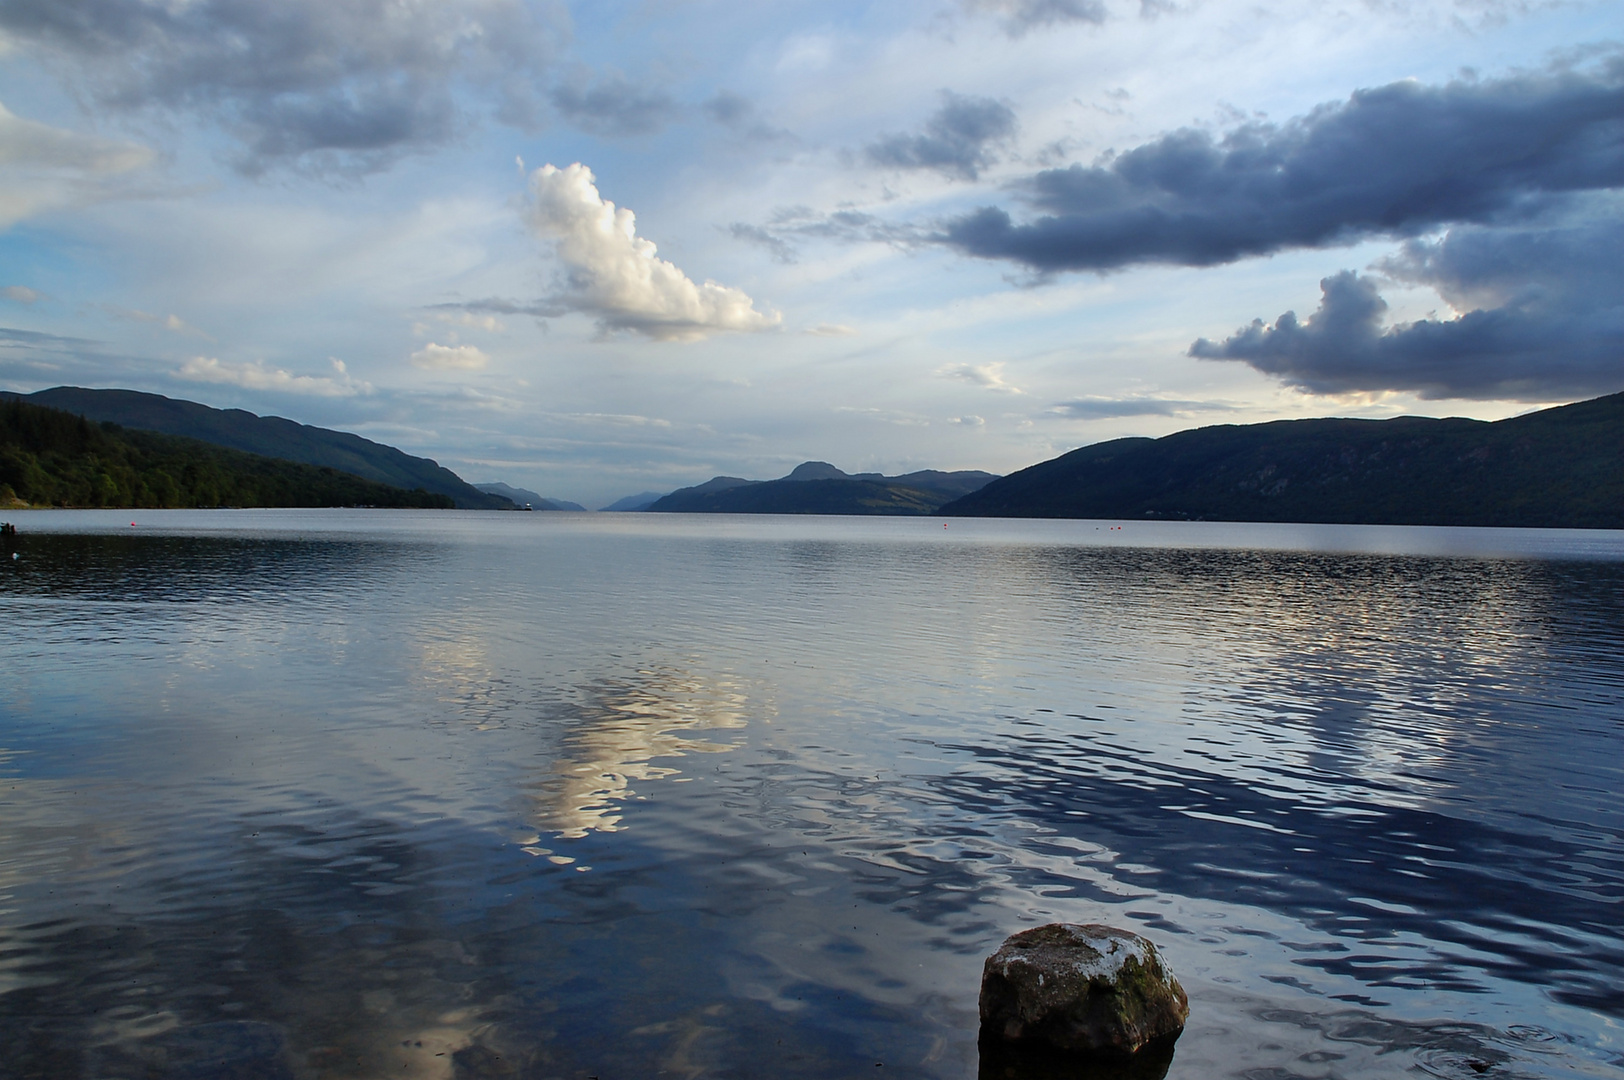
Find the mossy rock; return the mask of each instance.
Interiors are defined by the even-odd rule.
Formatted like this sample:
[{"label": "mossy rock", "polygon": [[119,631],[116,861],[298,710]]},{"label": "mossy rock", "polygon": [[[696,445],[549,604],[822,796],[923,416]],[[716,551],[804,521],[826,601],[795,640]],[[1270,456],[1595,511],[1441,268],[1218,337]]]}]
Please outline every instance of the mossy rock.
[{"label": "mossy rock", "polygon": [[1078,1055],[1129,1058],[1148,1050],[1160,1054],[1181,1034],[1189,1013],[1188,997],[1151,942],[1133,933],[1099,924],[1055,923],[1013,934],[985,963],[980,998],[981,1037],[983,1045],[1018,1044],[1047,1047]]}]

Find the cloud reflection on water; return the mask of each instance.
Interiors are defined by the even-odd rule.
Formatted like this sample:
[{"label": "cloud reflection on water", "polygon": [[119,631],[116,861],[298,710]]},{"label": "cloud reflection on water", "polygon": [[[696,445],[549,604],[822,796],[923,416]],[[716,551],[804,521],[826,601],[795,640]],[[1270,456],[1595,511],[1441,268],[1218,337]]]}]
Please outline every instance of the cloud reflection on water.
[{"label": "cloud reflection on water", "polygon": [[0,595],[39,634],[4,643],[18,679],[0,688],[5,772],[0,959],[19,980],[0,996],[0,1077],[25,1076],[47,1050],[91,1046],[56,1075],[122,1077],[170,1038],[258,1038],[237,1022],[274,1026],[297,1066],[319,1076],[474,1075],[733,1073],[768,1059],[783,1076],[875,1075],[962,1076],[974,1067],[974,987],[982,954],[1035,918],[1103,919],[1147,930],[1171,953],[1199,1008],[1170,1075],[1382,1075],[1394,1066],[1464,1077],[1466,1053],[1509,1075],[1561,1075],[1577,1058],[1512,1038],[1510,1018],[1540,1017],[1566,1049],[1617,1017],[1624,947],[1608,916],[1624,876],[1616,748],[1624,666],[1617,635],[1624,566],[1405,556],[884,540],[890,525],[853,527],[849,541],[725,537],[586,533],[493,514],[503,538],[446,542],[437,516],[420,540],[326,543],[108,541],[52,579]]},{"label": "cloud reflection on water", "polygon": [[[584,688],[583,700],[567,709],[562,735],[547,767],[549,775],[526,785],[534,804],[532,819],[538,829],[564,839],[579,839],[591,832],[615,832],[621,828],[626,802],[640,796],[632,783],[677,778],[682,770],[670,762],[689,755],[726,753],[739,745],[736,738],[726,742],[704,737],[707,732],[741,732],[752,720],[771,721],[771,705],[750,699],[740,680],[673,668],[639,669],[634,676],[603,680]],[[527,842],[527,851],[541,842],[539,837]],[[552,854],[536,847],[534,854]]]}]

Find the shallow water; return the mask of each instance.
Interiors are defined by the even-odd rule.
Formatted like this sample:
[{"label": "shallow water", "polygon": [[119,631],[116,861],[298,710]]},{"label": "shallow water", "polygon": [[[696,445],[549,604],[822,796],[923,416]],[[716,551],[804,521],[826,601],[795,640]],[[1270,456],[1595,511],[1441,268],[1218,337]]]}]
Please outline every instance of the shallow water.
[{"label": "shallow water", "polygon": [[1157,941],[1190,994],[1193,1013],[1168,1077],[1624,1076],[1624,533],[1116,523],[351,511],[141,512],[29,512],[0,572],[0,1077],[453,1077],[976,1076],[976,999],[981,961],[1009,932],[1054,919],[1124,925]]}]

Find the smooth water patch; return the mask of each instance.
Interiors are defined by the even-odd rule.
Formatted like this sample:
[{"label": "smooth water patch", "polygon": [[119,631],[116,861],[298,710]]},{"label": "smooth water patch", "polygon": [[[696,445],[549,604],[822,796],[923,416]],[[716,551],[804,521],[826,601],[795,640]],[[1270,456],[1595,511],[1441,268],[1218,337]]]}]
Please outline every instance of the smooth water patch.
[{"label": "smooth water patch", "polygon": [[0,1076],[872,1076],[973,1077],[979,964],[1009,932],[1052,919],[1113,922],[1156,940],[1191,994],[1192,1017],[1168,1076],[1620,1076],[1624,1003],[1624,757],[1624,534],[1156,523],[1008,522],[469,513],[219,511],[124,514],[29,513],[0,580]]}]

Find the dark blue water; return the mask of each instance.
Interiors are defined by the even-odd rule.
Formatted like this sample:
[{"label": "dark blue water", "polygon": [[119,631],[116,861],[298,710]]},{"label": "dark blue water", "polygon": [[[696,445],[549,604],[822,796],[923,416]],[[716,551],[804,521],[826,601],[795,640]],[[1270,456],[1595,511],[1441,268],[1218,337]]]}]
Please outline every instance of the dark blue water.
[{"label": "dark blue water", "polygon": [[980,961],[1009,933],[1051,919],[1113,922],[1156,940],[1192,997],[1169,1077],[1620,1077],[1624,1059],[1624,534],[1068,522],[999,522],[416,512],[223,512],[22,514],[0,576],[0,1077],[974,1077]]}]

